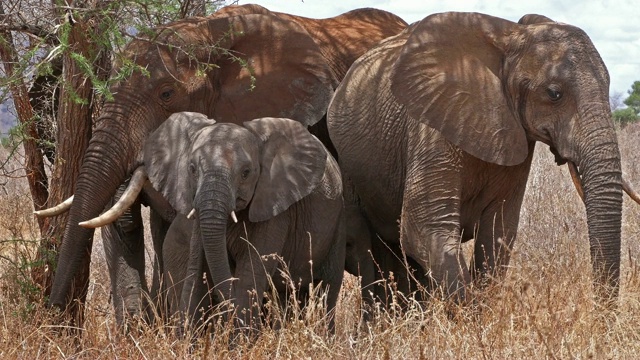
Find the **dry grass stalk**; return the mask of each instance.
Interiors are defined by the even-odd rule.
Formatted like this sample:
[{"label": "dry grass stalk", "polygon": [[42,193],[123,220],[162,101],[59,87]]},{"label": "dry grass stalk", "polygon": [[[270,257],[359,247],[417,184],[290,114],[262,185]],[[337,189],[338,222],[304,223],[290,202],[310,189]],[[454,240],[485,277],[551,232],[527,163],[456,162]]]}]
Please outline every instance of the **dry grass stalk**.
[{"label": "dry grass stalk", "polygon": [[[29,286],[27,266],[34,257],[34,241],[37,237],[27,188],[17,180],[9,180],[0,191],[0,265],[0,358],[129,358],[146,359],[169,358],[365,358],[388,359],[392,358],[485,359],[523,358],[635,358],[640,351],[640,268],[638,263],[640,226],[640,207],[625,200],[623,212],[623,244],[622,287],[618,313],[602,313],[592,299],[591,274],[584,207],[573,188],[566,167],[557,167],[545,146],[539,144],[521,215],[520,231],[506,278],[477,296],[477,306],[458,310],[436,299],[425,307],[411,301],[405,310],[384,311],[375,308],[372,322],[367,326],[359,326],[360,286],[356,277],[346,276],[336,313],[336,331],[334,336],[327,332],[324,296],[317,288],[310,288],[311,298],[304,307],[287,298],[288,306],[284,311],[273,305],[279,302],[275,294],[270,294],[267,318],[282,325],[278,328],[264,327],[256,339],[239,338],[232,348],[225,341],[234,335],[230,326],[215,325],[207,329],[213,336],[199,338],[193,346],[188,340],[177,338],[174,327],[138,323],[126,334],[117,328],[109,299],[109,284],[99,240],[95,241],[90,294],[82,337],[76,339],[65,334],[63,325],[52,325],[52,315],[33,303],[37,292]],[[631,125],[619,132],[624,174],[636,187],[640,189],[640,166],[633,161],[639,152],[640,125]]]}]

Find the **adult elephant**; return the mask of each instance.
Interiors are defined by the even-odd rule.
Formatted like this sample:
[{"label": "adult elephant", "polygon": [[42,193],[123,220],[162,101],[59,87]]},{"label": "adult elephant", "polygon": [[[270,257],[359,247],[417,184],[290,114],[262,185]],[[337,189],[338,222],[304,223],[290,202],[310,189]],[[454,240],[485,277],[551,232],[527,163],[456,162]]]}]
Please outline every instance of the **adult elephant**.
[{"label": "adult elephant", "polygon": [[[519,215],[536,141],[549,145],[559,164],[567,162],[578,169],[584,194],[596,293],[605,302],[617,298],[619,287],[622,187],[619,150],[608,101],[609,75],[597,51],[586,34],[574,26],[556,23],[541,16],[525,16],[520,24],[478,13],[442,13],[427,17],[369,51],[356,61],[337,90],[328,110],[328,131],[338,152],[341,168],[352,180],[362,208],[373,231],[397,247],[400,243],[408,257],[416,261],[423,271],[451,297],[464,301],[471,279],[479,281],[505,272],[518,227]],[[474,252],[469,271],[460,251],[460,242],[475,238]]]},{"label": "adult elephant", "polygon": [[[345,244],[343,221],[342,182],[338,165],[319,140],[313,136],[299,123],[289,119],[265,118],[245,122],[243,126],[216,122],[199,113],[178,113],[173,115],[149,136],[144,147],[144,166],[151,182],[181,215],[173,221],[164,244],[165,281],[169,282],[169,308],[189,313],[189,319],[196,320],[202,295],[206,293],[201,280],[204,272],[208,274],[220,300],[229,300],[234,303],[236,316],[246,325],[259,319],[253,303],[261,304],[269,283],[273,285],[283,301],[287,301],[291,286],[296,286],[300,301],[304,302],[309,283],[320,284],[327,290],[327,311],[332,314],[339,294],[344,270]],[[278,269],[295,282],[288,281]],[[193,220],[186,219],[193,210]],[[188,262],[183,256],[190,252]]]},{"label": "adult elephant", "polygon": [[[334,89],[338,86],[355,60],[382,40],[399,33],[405,29],[408,24],[396,15],[385,11],[371,8],[356,9],[331,18],[315,19],[271,11],[259,5],[249,4],[240,6],[233,5],[225,7],[216,13],[216,16],[228,16],[241,14],[256,13],[264,14],[269,13],[275,14],[279,17],[295,22],[304,28],[316,42],[332,73]],[[326,123],[323,119],[310,128],[311,132],[321,140],[335,157],[337,154],[328,134]]]},{"label": "adult elephant", "polygon": [[[326,31],[316,39],[328,39],[333,41],[318,41],[298,22],[261,9],[258,14],[251,13],[256,6],[234,7],[237,14],[216,13],[209,18],[194,18],[180,21],[158,28],[152,37],[133,41],[126,47],[124,60],[115,67],[117,72],[127,68],[135,70],[131,76],[113,86],[114,100],[107,102],[97,123],[80,171],[69,219],[59,252],[58,265],[49,301],[53,305],[63,308],[72,301],[71,285],[90,246],[93,230],[80,227],[78,223],[96,217],[114,195],[118,186],[128,177],[140,162],[139,156],[144,140],[169,114],[185,110],[201,112],[219,121],[237,123],[265,116],[289,117],[308,125],[316,123],[324,116],[333,88],[337,85],[342,53],[354,59],[366,50],[360,45],[374,43],[403,29],[406,23],[391,14],[373,9],[356,10],[342,17],[343,21],[326,19],[336,26],[336,31]],[[110,261],[115,268],[111,272],[117,316],[121,318],[118,309],[122,302],[133,302],[125,307],[135,313],[140,307],[140,289],[144,287],[144,258],[138,205],[128,213],[125,227],[112,228],[108,234],[115,254]],[[162,240],[167,227],[167,217],[152,211],[152,233]],[[361,28],[361,39],[353,42],[350,26]],[[320,47],[319,43],[327,46],[336,45],[342,50],[333,52]],[[86,287],[87,279],[75,279]],[[326,54],[338,54],[329,60]],[[105,225],[101,222],[90,226]]]}]

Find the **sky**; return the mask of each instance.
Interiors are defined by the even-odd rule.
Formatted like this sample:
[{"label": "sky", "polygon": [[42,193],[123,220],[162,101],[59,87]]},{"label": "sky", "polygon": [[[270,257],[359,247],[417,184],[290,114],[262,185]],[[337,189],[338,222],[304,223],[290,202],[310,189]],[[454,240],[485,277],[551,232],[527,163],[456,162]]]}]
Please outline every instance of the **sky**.
[{"label": "sky", "polygon": [[619,93],[627,94],[633,82],[640,79],[640,5],[637,0],[623,0],[619,1],[603,0],[547,0],[529,1],[507,0],[396,0],[391,1],[379,0],[265,0],[239,1],[239,4],[256,3],[274,11],[315,18],[331,17],[356,8],[371,7],[386,10],[399,16],[410,24],[434,13],[449,11],[479,12],[517,22],[524,14],[536,13],[544,15],[556,21],[578,26],[588,34],[606,64],[611,79],[610,94]]}]

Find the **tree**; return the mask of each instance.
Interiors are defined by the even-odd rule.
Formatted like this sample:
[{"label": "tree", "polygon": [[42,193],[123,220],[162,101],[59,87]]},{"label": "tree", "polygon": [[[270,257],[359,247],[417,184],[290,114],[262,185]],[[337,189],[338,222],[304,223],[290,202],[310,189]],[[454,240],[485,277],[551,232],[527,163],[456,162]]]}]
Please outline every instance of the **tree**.
[{"label": "tree", "polygon": [[[638,121],[640,118],[640,81],[635,81],[628,92],[629,96],[622,103],[628,107],[623,108],[620,106],[613,110],[612,114],[614,121],[624,127],[629,124]],[[613,105],[614,98],[613,95],[611,99],[610,97],[610,101]]]},{"label": "tree", "polygon": [[628,91],[629,95],[624,101],[624,104],[633,110],[636,115],[640,114],[640,81],[635,81],[632,85],[631,90]]},{"label": "tree", "polygon": [[624,93],[619,91],[616,91],[611,94],[609,101],[610,99],[610,105],[611,111],[614,111],[620,109],[624,107],[623,99]]},{"label": "tree", "polygon": [[[34,208],[39,209],[59,203],[72,194],[86,147],[90,138],[93,121],[98,116],[102,101],[111,95],[108,89],[112,82],[126,75],[119,74],[109,77],[112,56],[117,58],[118,51],[137,33],[183,17],[208,13],[226,2],[219,0],[137,0],[53,1],[49,4],[36,0],[3,0],[0,6],[0,63],[5,74],[0,73],[0,94],[10,94],[14,101],[22,133],[21,137],[26,159],[25,172],[29,182]],[[49,294],[55,267],[55,254],[66,225],[67,217],[62,215],[54,218],[38,219],[41,236],[37,262],[32,271],[33,280],[42,287],[44,296]],[[84,301],[88,287],[89,264],[88,257],[82,272],[76,279],[73,297]],[[51,116],[56,134],[45,139],[46,131],[42,131],[47,116]],[[47,178],[44,166],[44,155],[54,163],[51,178]],[[81,323],[81,303],[69,312]],[[55,139],[55,157],[49,147]]]}]

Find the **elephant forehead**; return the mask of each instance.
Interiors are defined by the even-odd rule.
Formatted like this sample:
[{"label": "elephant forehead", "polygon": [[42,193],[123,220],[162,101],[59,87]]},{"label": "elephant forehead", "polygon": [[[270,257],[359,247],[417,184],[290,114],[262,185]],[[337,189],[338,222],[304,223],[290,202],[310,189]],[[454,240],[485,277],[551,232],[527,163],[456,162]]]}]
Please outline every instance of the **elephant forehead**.
[{"label": "elephant forehead", "polygon": [[206,128],[199,132],[193,143],[192,149],[194,153],[198,153],[202,156],[210,157],[216,159],[222,159],[231,160],[236,157],[252,158],[257,155],[258,144],[259,140],[246,129],[240,126],[233,124],[217,124],[217,125]]}]

